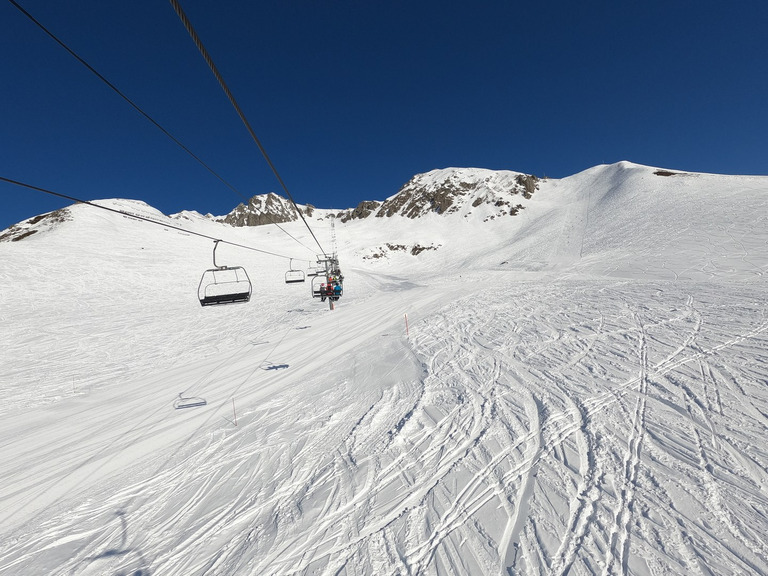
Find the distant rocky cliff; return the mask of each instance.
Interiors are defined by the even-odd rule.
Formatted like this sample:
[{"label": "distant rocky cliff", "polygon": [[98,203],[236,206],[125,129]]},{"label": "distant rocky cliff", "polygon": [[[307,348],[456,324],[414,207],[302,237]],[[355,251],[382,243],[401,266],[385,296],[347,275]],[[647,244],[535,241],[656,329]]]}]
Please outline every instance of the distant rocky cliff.
[{"label": "distant rocky cliff", "polygon": [[[339,212],[321,211],[324,217],[336,218],[343,222],[373,217],[384,218],[397,215],[412,219],[428,215],[452,215],[480,217],[484,221],[515,214],[525,208],[525,203],[539,187],[539,179],[535,176],[509,171],[500,171],[472,168],[447,168],[416,175],[395,194],[384,201],[363,201],[357,207]],[[182,212],[171,217],[177,219],[205,218],[239,227],[284,223],[299,220],[299,209],[305,217],[311,217],[316,209],[311,205],[294,205],[290,200],[273,193],[252,196],[246,204],[241,203],[230,213],[222,217],[203,216],[195,212]],[[68,210],[64,209],[27,220],[0,232],[0,241],[17,241],[57,225],[69,218]],[[115,207],[125,211],[126,207],[121,205]]]},{"label": "distant rocky cliff", "polygon": [[[229,214],[217,220],[237,227],[250,226],[256,226],[294,221],[299,219],[299,214],[290,200],[273,193],[253,196],[246,205],[241,203]],[[311,216],[314,209],[310,204],[302,208],[305,215]]]},{"label": "distant rocky cliff", "polygon": [[417,175],[402,187],[399,192],[382,203],[378,202],[363,202],[355,208],[338,214],[342,221],[354,219],[366,218],[373,214],[377,217],[389,217],[398,215],[413,219],[429,214],[445,215],[459,213],[467,215],[475,208],[485,205],[492,207],[490,211],[486,210],[487,218],[517,214],[524,206],[520,199],[529,199],[539,186],[539,179],[535,176],[509,171],[497,171],[469,168],[450,168]]},{"label": "distant rocky cliff", "polygon": [[[429,214],[447,215],[459,213],[466,216],[479,207],[485,206],[485,220],[516,214],[525,207],[523,202],[539,188],[539,179],[535,176],[509,171],[499,171],[471,168],[449,168],[416,175],[393,196],[384,201],[363,201],[357,207],[332,214],[342,222],[374,216],[380,218],[398,215],[413,219]],[[241,204],[229,214],[217,220],[236,226],[253,226],[294,221],[300,218],[291,201],[273,193],[251,197],[247,205]],[[298,206],[306,216],[312,216],[314,209],[313,205]]]}]

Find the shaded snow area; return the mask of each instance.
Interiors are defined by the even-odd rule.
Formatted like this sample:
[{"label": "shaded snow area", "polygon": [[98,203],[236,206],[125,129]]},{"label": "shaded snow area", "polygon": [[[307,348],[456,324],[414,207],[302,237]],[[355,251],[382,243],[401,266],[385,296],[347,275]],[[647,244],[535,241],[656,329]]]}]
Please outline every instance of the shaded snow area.
[{"label": "shaded snow area", "polygon": [[[201,308],[197,300],[198,281],[212,264],[210,240],[83,205],[71,206],[66,220],[14,242],[0,242],[0,575],[570,575],[768,575],[768,178],[654,172],[653,168],[622,163],[597,167],[563,180],[545,180],[518,215],[484,222],[485,214],[370,217],[335,226],[341,266],[345,276],[344,295],[334,310],[311,298],[309,284],[284,284],[288,261],[222,244],[216,261],[245,267],[254,283],[251,303]],[[301,222],[280,224],[296,241],[274,226],[236,229],[203,217],[169,219],[138,201],[108,200],[105,205],[230,241],[309,261],[318,250]],[[329,215],[318,209],[309,222],[326,250],[332,245]],[[368,256],[388,244],[439,247],[417,254],[393,250],[374,260]],[[207,404],[175,410],[178,394]]]}]

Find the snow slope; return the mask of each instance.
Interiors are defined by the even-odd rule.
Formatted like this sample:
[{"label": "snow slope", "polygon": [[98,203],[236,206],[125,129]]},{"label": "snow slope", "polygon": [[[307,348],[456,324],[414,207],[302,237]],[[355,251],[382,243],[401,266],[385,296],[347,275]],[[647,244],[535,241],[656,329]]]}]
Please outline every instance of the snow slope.
[{"label": "snow slope", "polygon": [[[768,225],[768,178],[695,174],[656,175],[654,168],[624,163],[593,168],[565,179],[545,181],[517,216],[487,220],[482,212],[352,220],[335,226],[346,291],[335,311],[309,297],[309,286],[283,284],[287,261],[222,244],[218,261],[245,266],[255,284],[249,304],[201,308],[195,297],[201,273],[211,266],[211,241],[84,205],[69,207],[70,218],[17,242],[0,242],[0,392],[0,574],[219,575],[680,574],[768,574],[768,353]],[[136,201],[110,200],[104,204],[212,236],[310,260],[313,254],[273,226],[235,229],[195,215],[171,219]],[[310,222],[324,244],[330,245],[329,213],[318,210]],[[173,402],[179,393],[207,400],[203,407],[174,411]],[[299,222],[280,225],[312,250],[311,238]],[[412,256],[413,245],[436,247]]]}]

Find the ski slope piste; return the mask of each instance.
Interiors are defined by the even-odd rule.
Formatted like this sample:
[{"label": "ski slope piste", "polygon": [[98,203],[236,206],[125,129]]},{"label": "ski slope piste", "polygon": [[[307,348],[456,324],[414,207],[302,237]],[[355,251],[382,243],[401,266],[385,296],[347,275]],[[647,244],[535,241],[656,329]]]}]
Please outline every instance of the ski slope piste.
[{"label": "ski slope piste", "polygon": [[[0,245],[0,462],[0,575],[413,575],[768,575],[768,178],[687,173],[624,163],[595,167],[565,179],[544,179],[513,216],[481,198],[502,197],[507,174],[478,169],[445,169],[418,176],[424,190],[451,179],[470,191],[450,211],[334,219],[345,292],[333,311],[311,295],[308,282],[285,283],[287,270],[310,270],[296,258],[291,262],[221,244],[217,261],[246,269],[254,287],[248,303],[201,307],[196,292],[201,275],[211,265],[211,241],[87,205],[73,205],[52,217],[19,223]],[[291,255],[302,250],[274,226],[234,227],[190,211],[168,217],[137,200],[108,199],[99,203],[203,234]],[[333,211],[316,209],[308,222],[327,242]],[[307,229],[289,221],[280,225],[307,245]]]}]

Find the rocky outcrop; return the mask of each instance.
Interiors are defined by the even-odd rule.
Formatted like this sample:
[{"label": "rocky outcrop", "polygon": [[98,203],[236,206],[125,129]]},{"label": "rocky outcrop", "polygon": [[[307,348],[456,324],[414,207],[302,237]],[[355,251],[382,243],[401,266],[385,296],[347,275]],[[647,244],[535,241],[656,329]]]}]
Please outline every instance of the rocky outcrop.
[{"label": "rocky outcrop", "polygon": [[350,220],[367,218],[369,216],[381,205],[381,202],[375,201],[363,201],[354,209],[342,212],[341,212],[335,216],[344,224]]},{"label": "rocky outcrop", "polygon": [[416,256],[422,252],[427,251],[434,251],[439,249],[442,245],[435,245],[423,246],[419,244],[408,245],[387,243],[383,246],[380,246],[371,250],[368,254],[362,256],[363,260],[376,260],[384,258],[389,258],[390,255],[398,252],[409,253],[414,256]]},{"label": "rocky outcrop", "polygon": [[14,242],[22,240],[40,232],[50,230],[56,227],[60,224],[71,219],[71,214],[68,209],[64,208],[55,211],[33,217],[12,226],[0,232],[0,242]]},{"label": "rocky outcrop", "polygon": [[515,215],[525,206],[519,202],[519,195],[528,200],[538,188],[539,179],[535,176],[508,171],[495,171],[479,169],[453,169],[437,170],[415,176],[401,188],[398,193],[381,204],[375,215],[379,217],[390,217],[397,214],[411,219],[430,214],[447,215],[457,213],[469,214],[471,209],[486,205],[494,207],[494,213],[487,216]]},{"label": "rocky outcrop", "polygon": [[[299,214],[291,201],[273,193],[254,196],[249,200],[247,205],[241,203],[231,212],[222,218],[216,220],[226,223],[236,227],[251,226],[257,226],[295,221],[299,219]],[[311,216],[314,210],[314,206],[308,205],[303,209],[306,216]]]},{"label": "rocky outcrop", "polygon": [[[413,219],[431,214],[444,215],[458,214],[468,217],[475,209],[485,221],[505,216],[513,216],[526,207],[524,201],[531,198],[538,189],[540,180],[535,176],[511,171],[499,171],[471,168],[449,168],[416,175],[396,193],[385,201],[363,201],[353,209],[330,213],[320,217],[335,218],[344,223],[353,220],[360,220],[373,216],[380,218],[398,215]],[[299,219],[299,213],[290,201],[274,193],[253,196],[247,204],[240,204],[229,214],[216,220],[235,226],[254,226],[295,221]],[[298,207],[307,216],[312,216],[316,209],[312,205]]]}]

